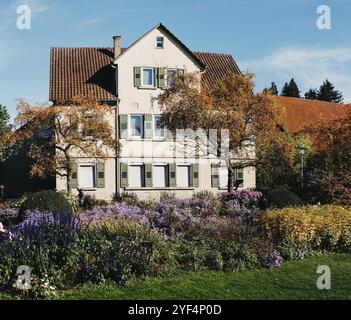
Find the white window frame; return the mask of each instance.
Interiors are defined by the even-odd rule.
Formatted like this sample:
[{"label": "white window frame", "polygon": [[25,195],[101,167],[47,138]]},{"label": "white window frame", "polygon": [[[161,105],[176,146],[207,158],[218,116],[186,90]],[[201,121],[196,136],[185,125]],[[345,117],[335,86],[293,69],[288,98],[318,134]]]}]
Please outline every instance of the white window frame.
[{"label": "white window frame", "polygon": [[[153,67],[141,67],[141,87],[144,88],[154,88],[156,87],[155,78],[155,68]],[[144,70],[152,70],[152,83],[153,84],[149,85],[144,84]]]},{"label": "white window frame", "polygon": [[154,115],[153,116],[153,136],[155,140],[164,140],[165,138],[165,133],[166,127],[163,127],[163,135],[160,136],[156,134],[157,130],[159,130],[161,129],[158,129],[156,123],[156,119],[157,117],[161,117],[161,115],[156,115],[158,114]]},{"label": "white window frame", "polygon": [[[177,184],[177,188],[191,188],[191,169],[190,171],[191,165],[189,164],[177,164],[177,178],[176,176]],[[181,186],[178,184],[180,179],[178,178],[179,168],[180,167],[187,167],[188,171],[188,181],[187,186]]]},{"label": "white window frame", "polygon": [[[129,123],[129,134],[128,134],[130,139],[136,139],[138,140],[143,138],[144,134],[144,123],[143,115],[141,114],[130,114],[129,117],[128,121]],[[132,121],[132,117],[140,117],[141,119],[141,130],[140,135],[133,135]]]},{"label": "white window frame", "polygon": [[[156,39],[156,49],[164,49],[164,42],[165,38],[161,36],[157,36]],[[162,44],[162,46],[157,45],[159,44]]]},{"label": "white window frame", "polygon": [[[168,168],[168,165],[163,163],[156,163],[153,165],[154,183],[154,187],[157,188],[168,188],[169,186]],[[156,183],[156,176],[155,171],[156,173],[155,167],[163,167],[164,173],[164,186],[157,186]]]},{"label": "white window frame", "polygon": [[[78,176],[77,174],[78,180],[78,184],[79,188],[85,189],[87,190],[92,189],[96,189],[97,185],[96,172],[96,165],[91,163],[82,163],[78,165]],[[81,168],[83,167],[88,167],[92,168],[93,178],[93,186],[85,186],[81,185]]]},{"label": "white window frame", "polygon": [[[128,167],[128,177],[129,187],[132,188],[138,188],[136,189],[143,188],[145,185],[144,170],[144,166],[143,164],[135,163],[130,163]],[[137,186],[131,185],[132,180],[131,177],[131,167],[139,167],[140,171],[140,186]]]}]

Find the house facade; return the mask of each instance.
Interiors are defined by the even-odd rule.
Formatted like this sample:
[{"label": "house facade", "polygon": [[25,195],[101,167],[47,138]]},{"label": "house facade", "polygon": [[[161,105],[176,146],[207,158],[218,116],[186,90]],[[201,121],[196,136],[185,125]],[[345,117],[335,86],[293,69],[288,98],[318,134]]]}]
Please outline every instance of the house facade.
[{"label": "house facade", "polygon": [[[227,170],[224,161],[213,154],[207,153],[201,157],[192,152],[191,155],[184,151],[185,146],[169,133],[167,129],[157,125],[161,115],[161,110],[155,98],[166,88],[171,85],[178,74],[197,72],[201,78],[201,84],[210,86],[230,73],[241,73],[232,56],[224,54],[192,52],[163,25],[159,24],[136,41],[127,48],[121,48],[121,36],[113,37],[114,48],[51,48],[50,85],[50,100],[55,104],[63,104],[68,102],[76,95],[92,95],[97,99],[110,105],[114,112],[109,119],[115,129],[115,138],[121,142],[121,149],[118,155],[112,150],[108,158],[104,160],[86,158],[81,156],[76,158],[72,177],[73,187],[83,189],[85,193],[90,194],[99,199],[109,199],[124,193],[134,193],[143,199],[157,198],[163,192],[173,193],[182,198],[189,197],[195,192],[206,190],[218,193],[227,189]],[[235,178],[240,188],[255,188],[255,170],[252,166],[235,171]],[[57,176],[56,190],[66,190],[66,180]]]}]

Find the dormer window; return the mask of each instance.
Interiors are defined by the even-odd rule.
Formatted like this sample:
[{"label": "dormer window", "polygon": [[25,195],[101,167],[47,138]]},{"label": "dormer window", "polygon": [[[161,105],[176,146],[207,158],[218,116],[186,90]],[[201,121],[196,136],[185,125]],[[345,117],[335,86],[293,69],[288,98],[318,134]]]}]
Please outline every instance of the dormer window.
[{"label": "dormer window", "polygon": [[156,48],[159,49],[163,49],[164,47],[164,37],[157,37],[156,40]]}]

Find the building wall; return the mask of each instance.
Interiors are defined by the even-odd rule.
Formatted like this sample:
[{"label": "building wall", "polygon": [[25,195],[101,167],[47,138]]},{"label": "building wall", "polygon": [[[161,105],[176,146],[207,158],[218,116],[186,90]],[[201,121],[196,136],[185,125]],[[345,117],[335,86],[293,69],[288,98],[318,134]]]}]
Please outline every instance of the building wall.
[{"label": "building wall", "polygon": [[[155,67],[182,69],[186,72],[200,72],[199,66],[175,43],[159,30],[155,29],[144,37],[131,47],[115,61],[118,72],[118,95],[119,101],[118,114],[160,114],[161,110],[158,104],[154,99],[161,93],[161,89],[142,89],[134,86],[134,67]],[[186,162],[194,164],[195,159],[183,159],[174,151],[175,143],[162,141],[153,139],[149,140],[127,138],[121,140],[122,147],[119,162],[128,164],[157,163],[173,163],[182,164]],[[199,186],[195,188],[168,188],[162,189],[152,188],[120,188],[119,193],[132,192],[144,199],[157,199],[161,193],[165,191],[173,193],[182,198],[191,197],[194,192],[205,190],[216,192],[224,191],[211,187],[211,163],[218,163],[216,159],[208,160],[202,160],[199,165]],[[120,180],[120,165],[111,153],[105,164],[105,187],[89,189],[84,192],[93,195],[99,199],[110,199],[116,194],[116,176]],[[244,168],[244,188],[255,188],[255,168]],[[156,37],[164,37],[164,49],[156,49]],[[57,178],[57,190],[66,189],[65,179]],[[94,161],[78,158],[78,162],[89,162],[94,163]],[[115,124],[115,117],[110,117],[111,123]]]}]

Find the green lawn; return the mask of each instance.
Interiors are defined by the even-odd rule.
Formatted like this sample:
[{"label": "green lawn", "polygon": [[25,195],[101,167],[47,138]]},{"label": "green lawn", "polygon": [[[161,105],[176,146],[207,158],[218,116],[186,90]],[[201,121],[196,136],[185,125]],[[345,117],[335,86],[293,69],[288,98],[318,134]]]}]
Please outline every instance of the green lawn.
[{"label": "green lawn", "polygon": [[[351,254],[334,254],[310,258],[303,261],[286,262],[281,268],[272,270],[268,269],[234,273],[210,272],[204,272],[184,274],[170,278],[152,278],[132,282],[129,286],[123,287],[115,285],[99,286],[86,285],[81,288],[58,294],[61,299],[177,299],[351,299]],[[331,275],[332,287],[330,291],[321,291],[316,288],[316,281],[319,276],[316,272],[317,267],[321,265],[328,265],[331,269]]]}]

